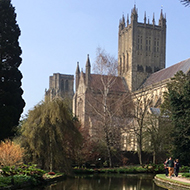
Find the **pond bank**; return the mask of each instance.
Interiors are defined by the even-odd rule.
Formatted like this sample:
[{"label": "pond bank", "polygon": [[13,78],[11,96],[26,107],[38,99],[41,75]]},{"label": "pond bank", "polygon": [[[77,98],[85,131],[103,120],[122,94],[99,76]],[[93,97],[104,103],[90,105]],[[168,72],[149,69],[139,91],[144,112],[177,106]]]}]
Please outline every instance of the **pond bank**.
[{"label": "pond bank", "polygon": [[39,186],[39,187],[42,186],[42,187],[45,186],[55,183],[56,183],[63,180],[67,178],[65,175],[59,175],[57,176],[52,176],[52,178],[44,178],[44,180],[43,180],[37,185],[32,184],[31,181],[26,182],[22,184],[11,185],[4,187],[0,187],[0,190],[12,190],[21,189],[25,188],[25,189],[33,187],[33,188]]},{"label": "pond bank", "polygon": [[174,190],[189,190],[190,188],[190,180],[185,178],[180,177],[182,176],[176,177],[172,177],[171,180],[168,176],[167,178],[164,174],[157,174],[154,179],[154,181],[156,184],[157,185],[164,188]]}]

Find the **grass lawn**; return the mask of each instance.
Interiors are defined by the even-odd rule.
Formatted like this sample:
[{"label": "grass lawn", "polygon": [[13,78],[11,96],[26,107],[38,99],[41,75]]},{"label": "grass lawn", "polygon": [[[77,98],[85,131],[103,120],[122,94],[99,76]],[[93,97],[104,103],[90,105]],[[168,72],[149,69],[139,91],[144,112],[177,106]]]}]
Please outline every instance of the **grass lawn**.
[{"label": "grass lawn", "polygon": [[[158,174],[155,176],[165,181],[170,181],[174,183],[187,185],[188,186],[190,187],[190,181],[189,183],[177,180],[178,179],[174,178],[176,179],[172,178],[171,179],[165,176],[165,174]],[[179,177],[180,176],[184,173],[179,173]],[[183,179],[187,179],[188,178],[185,178]],[[188,180],[189,179],[190,179],[189,177]]]}]

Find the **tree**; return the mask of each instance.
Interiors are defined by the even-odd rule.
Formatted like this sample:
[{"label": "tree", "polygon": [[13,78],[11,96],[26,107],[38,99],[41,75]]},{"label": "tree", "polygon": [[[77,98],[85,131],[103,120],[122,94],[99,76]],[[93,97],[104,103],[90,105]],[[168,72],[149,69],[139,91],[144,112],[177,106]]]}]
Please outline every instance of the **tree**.
[{"label": "tree", "polygon": [[183,87],[186,82],[188,79],[189,78],[187,74],[186,76],[182,71],[180,71],[176,73],[174,77],[172,77],[170,82],[167,85],[167,87],[168,91],[165,91],[164,94],[164,101],[161,106],[161,112],[165,115],[171,116],[170,117],[171,119],[172,110],[170,98],[169,91],[175,91],[179,93],[179,94],[183,93]]},{"label": "tree", "polygon": [[4,140],[6,141],[1,141],[0,146],[0,161],[1,165],[6,166],[13,166],[18,164],[22,162],[22,160],[24,153],[24,149],[20,147],[20,145],[19,144],[15,144],[15,143],[8,139]]},{"label": "tree", "polygon": [[22,145],[27,151],[28,156],[28,160],[40,164],[43,169],[47,169],[51,171],[56,169],[58,170],[62,170],[67,173],[69,173],[71,168],[71,161],[73,156],[73,150],[77,150],[77,148],[80,144],[81,140],[81,136],[77,128],[77,121],[73,120],[72,114],[71,114],[67,105],[60,99],[55,99],[50,102],[42,102],[35,106],[34,109],[29,111],[28,117],[22,126],[21,133],[20,141]]},{"label": "tree", "polygon": [[142,166],[142,158],[143,144],[145,140],[146,120],[146,118],[147,112],[151,104],[152,96],[149,97],[149,95],[147,91],[144,91],[143,88],[140,92],[140,96],[139,94],[133,94],[134,99],[134,108],[132,112],[131,113],[134,120],[133,123],[132,128],[136,137],[137,143],[137,151],[139,159],[139,162]]},{"label": "tree", "polygon": [[190,157],[190,153],[189,149],[190,145],[190,101],[189,103],[190,95],[190,77],[189,75],[185,75],[182,71],[180,71],[173,77],[171,83],[168,84],[168,92],[166,92],[165,97],[165,101],[164,108],[165,110],[169,110],[171,120],[173,121],[174,128],[171,132],[171,136],[173,137],[173,143],[174,147],[173,149],[173,153],[175,157],[180,159],[182,164],[189,164],[188,158]]},{"label": "tree", "polygon": [[186,6],[190,6],[190,0],[181,0],[179,1],[183,3],[181,4],[184,4]]},{"label": "tree", "polygon": [[91,83],[91,87],[96,87],[89,89],[87,101],[90,108],[89,114],[95,116],[96,120],[93,125],[91,131],[93,138],[97,140],[101,144],[105,144],[107,151],[107,155],[109,162],[109,166],[112,167],[112,157],[111,153],[113,149],[117,150],[120,149],[121,143],[121,133],[123,128],[126,127],[126,120],[124,112],[127,112],[127,106],[130,107],[131,99],[129,91],[126,90],[123,79],[121,77],[117,77],[117,63],[116,59],[108,54],[100,48],[97,48],[97,54],[96,61],[94,65],[94,70],[97,75],[97,80],[92,82],[95,82],[96,84]]},{"label": "tree", "polygon": [[170,153],[171,155],[171,147],[172,145],[170,141],[167,140],[172,138],[170,136],[170,131],[173,127],[173,126],[169,117],[161,114],[159,108],[150,108],[150,112],[147,114],[145,123],[146,127],[145,132],[145,151],[152,153],[153,159],[153,164],[157,163],[156,162],[156,159],[159,154],[163,154],[163,152],[165,157],[165,153]]},{"label": "tree", "polygon": [[18,39],[20,35],[20,30],[18,25],[16,21],[16,16],[15,9],[12,5],[10,0],[0,0],[0,122],[0,127],[1,131],[0,136],[0,140],[13,136],[14,132],[13,128],[18,125],[19,119],[25,105],[25,103],[22,97],[23,92],[21,88],[21,83],[22,75],[18,68],[21,63],[21,49],[19,45]]}]

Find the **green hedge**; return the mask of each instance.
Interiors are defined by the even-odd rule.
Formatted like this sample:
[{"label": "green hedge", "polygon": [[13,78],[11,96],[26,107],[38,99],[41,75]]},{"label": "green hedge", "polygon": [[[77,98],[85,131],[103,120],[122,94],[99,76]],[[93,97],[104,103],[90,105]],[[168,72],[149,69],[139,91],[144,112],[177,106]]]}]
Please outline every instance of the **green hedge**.
[{"label": "green hedge", "polygon": [[84,174],[101,173],[164,173],[165,171],[163,164],[159,165],[152,165],[136,166],[121,167],[117,168],[107,168],[95,169],[79,168],[74,168],[73,171],[76,174]]},{"label": "green hedge", "polygon": [[183,173],[182,176],[188,178],[190,178],[190,173]]}]

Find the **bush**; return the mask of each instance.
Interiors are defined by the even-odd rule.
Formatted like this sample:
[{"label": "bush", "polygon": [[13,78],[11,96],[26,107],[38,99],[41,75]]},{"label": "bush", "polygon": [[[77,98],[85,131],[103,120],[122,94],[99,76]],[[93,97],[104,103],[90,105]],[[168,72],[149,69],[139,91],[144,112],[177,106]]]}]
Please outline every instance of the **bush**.
[{"label": "bush", "polygon": [[75,174],[79,174],[86,173],[84,174],[97,172],[100,173],[129,173],[127,174],[134,173],[164,173],[165,171],[163,164],[159,164],[161,165],[145,165],[144,167],[140,166],[132,166],[116,168],[110,168],[94,169],[82,169],[74,168],[74,170],[73,170]]},{"label": "bush", "polygon": [[19,146],[21,145],[16,144],[10,140],[8,139],[4,140],[6,141],[1,141],[0,146],[0,161],[1,165],[6,166],[12,166],[18,164],[22,161],[24,150],[24,149]]},{"label": "bush", "polygon": [[6,187],[14,184],[14,185],[18,187],[24,184],[29,183],[31,185],[37,185],[38,183],[37,179],[35,179],[35,178],[31,176],[24,175],[20,174],[22,175],[17,175],[5,177],[0,177],[0,187]]},{"label": "bush", "polygon": [[185,172],[183,173],[188,172],[190,171],[190,167],[188,166],[183,166],[180,168],[180,172]]},{"label": "bush", "polygon": [[14,185],[17,187],[18,187],[26,183],[30,185],[35,185],[40,184],[44,182],[43,174],[47,173],[43,170],[36,168],[36,165],[24,165],[24,164],[21,166],[7,166],[2,168],[2,175],[0,178],[0,187],[5,187],[9,185]]},{"label": "bush", "polygon": [[36,165],[23,165],[25,164],[22,165],[17,167],[15,166],[7,166],[2,168],[2,175],[5,176],[21,175],[25,175],[32,176],[37,178],[38,177],[42,177],[45,172],[46,171],[36,168]]},{"label": "bush", "polygon": [[190,178],[190,173],[183,173],[182,176],[188,178]]},{"label": "bush", "polygon": [[0,187],[6,187],[6,186],[11,184],[11,177],[5,177],[7,178],[0,176]]}]

